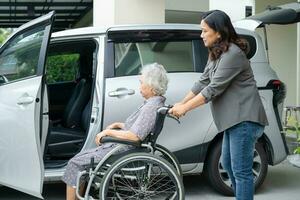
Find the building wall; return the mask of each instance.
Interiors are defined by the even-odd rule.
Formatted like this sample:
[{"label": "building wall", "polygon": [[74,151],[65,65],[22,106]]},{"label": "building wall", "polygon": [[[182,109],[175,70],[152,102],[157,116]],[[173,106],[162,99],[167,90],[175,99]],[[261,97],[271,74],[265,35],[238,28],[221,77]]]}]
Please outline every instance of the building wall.
[{"label": "building wall", "polygon": [[114,0],[116,1],[115,8],[115,23],[118,24],[141,24],[160,23],[164,23],[165,21],[165,0],[150,0],[152,1],[146,0]]},{"label": "building wall", "polygon": [[[287,97],[284,105],[295,105],[297,102],[297,53],[297,35],[297,27],[296,23],[291,25],[268,25],[267,30],[269,49],[269,53],[270,63],[272,67],[277,73],[282,81],[286,83],[287,87]],[[255,3],[256,13],[263,12],[268,5],[274,5],[272,6],[280,5],[288,3],[295,2],[291,0],[257,0]]]},{"label": "building wall", "polygon": [[234,21],[239,20],[246,17],[245,15],[246,13],[246,6],[252,6],[254,11],[255,4],[254,0],[229,0],[225,1],[215,0],[209,0],[209,10],[218,9],[223,11],[227,13],[230,17],[232,21]]},{"label": "building wall", "polygon": [[182,23],[199,24],[200,22],[201,17],[201,13],[209,10],[209,0],[165,0],[165,22],[168,23]]},{"label": "building wall", "polygon": [[165,22],[165,0],[115,0],[94,0],[93,25],[94,26],[121,25],[119,24],[147,24],[152,23],[159,24]]},{"label": "building wall", "polygon": [[165,0],[165,6],[166,10],[188,11],[201,12],[207,11],[209,8],[209,0]]},{"label": "building wall", "polygon": [[101,26],[109,24],[114,24],[115,17],[114,13],[115,15],[114,9],[115,11],[115,0],[111,0],[107,1],[103,0],[93,0],[93,26]]}]

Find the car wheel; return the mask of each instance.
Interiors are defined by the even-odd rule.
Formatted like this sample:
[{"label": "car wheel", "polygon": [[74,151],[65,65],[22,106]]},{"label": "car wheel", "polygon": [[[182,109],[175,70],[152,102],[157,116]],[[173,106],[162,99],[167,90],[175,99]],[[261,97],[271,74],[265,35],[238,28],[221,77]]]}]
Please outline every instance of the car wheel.
[{"label": "car wheel", "polygon": [[[220,161],[222,141],[218,141],[211,150],[208,156],[208,158],[205,164],[204,171],[205,175],[210,183],[214,189],[223,194],[229,196],[233,196],[233,191],[231,186],[231,182],[227,173],[223,168]],[[267,156],[262,144],[260,143],[256,143],[255,147],[252,172],[254,176],[255,188],[256,189],[262,184],[266,176],[268,168]]]}]

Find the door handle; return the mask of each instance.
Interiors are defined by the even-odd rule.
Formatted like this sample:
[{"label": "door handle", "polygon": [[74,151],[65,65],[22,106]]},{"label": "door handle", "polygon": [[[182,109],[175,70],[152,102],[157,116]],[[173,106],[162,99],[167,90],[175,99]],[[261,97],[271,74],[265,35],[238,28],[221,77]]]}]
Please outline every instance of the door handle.
[{"label": "door handle", "polygon": [[24,97],[20,97],[17,102],[18,105],[24,105],[31,104],[34,100],[34,98],[30,96],[26,96]]},{"label": "door handle", "polygon": [[128,95],[132,95],[135,94],[135,90],[131,89],[123,88],[118,88],[117,90],[109,92],[108,95],[111,97],[120,97]]}]

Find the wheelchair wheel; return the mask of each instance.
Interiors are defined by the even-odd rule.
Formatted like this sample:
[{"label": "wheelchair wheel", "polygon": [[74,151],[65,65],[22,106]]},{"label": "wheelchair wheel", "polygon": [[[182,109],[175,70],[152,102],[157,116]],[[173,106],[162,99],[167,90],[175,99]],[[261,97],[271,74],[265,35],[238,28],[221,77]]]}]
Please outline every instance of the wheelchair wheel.
[{"label": "wheelchair wheel", "polygon": [[99,193],[100,199],[108,200],[113,199],[125,200],[126,199],[138,199],[140,200],[145,199],[150,200],[148,199],[184,200],[184,189],[181,178],[178,176],[177,172],[172,165],[165,160],[158,156],[145,153],[133,153],[121,158],[115,162],[105,174],[102,180]]},{"label": "wheelchair wheel", "polygon": [[156,154],[158,150],[158,152],[162,155],[159,156],[161,156],[170,163],[171,163],[176,170],[179,176],[182,177],[183,173],[182,175],[182,170],[181,168],[178,160],[173,153],[168,150],[168,149],[161,145],[157,144],[156,143],[154,150]]}]

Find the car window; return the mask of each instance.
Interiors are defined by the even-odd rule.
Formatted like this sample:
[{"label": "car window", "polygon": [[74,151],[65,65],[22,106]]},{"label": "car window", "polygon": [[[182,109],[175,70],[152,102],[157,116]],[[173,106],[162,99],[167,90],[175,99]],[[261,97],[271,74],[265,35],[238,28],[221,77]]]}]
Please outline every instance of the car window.
[{"label": "car window", "polygon": [[47,83],[52,83],[65,82],[74,81],[76,78],[79,67],[79,64],[80,54],[76,53],[63,53],[65,54],[53,55],[48,56],[46,64],[46,71],[47,69],[46,77]]},{"label": "car window", "polygon": [[249,45],[249,50],[246,56],[247,56],[248,59],[251,59],[255,54],[257,50],[256,39],[253,37],[249,35],[239,35],[239,36],[247,41]]},{"label": "car window", "polygon": [[41,45],[44,33],[44,29],[39,28],[19,35],[10,41],[10,42],[2,52],[0,55],[0,84],[15,81],[26,78],[31,76],[36,75],[37,71],[38,62]]},{"label": "car window", "polygon": [[188,41],[172,41],[164,42],[166,41],[156,42],[146,42],[124,43],[114,43],[115,59],[115,75],[119,76],[138,75],[141,66],[150,63],[157,62],[161,64],[165,67],[168,72],[195,72],[194,61],[193,48],[193,44],[192,39]]}]

